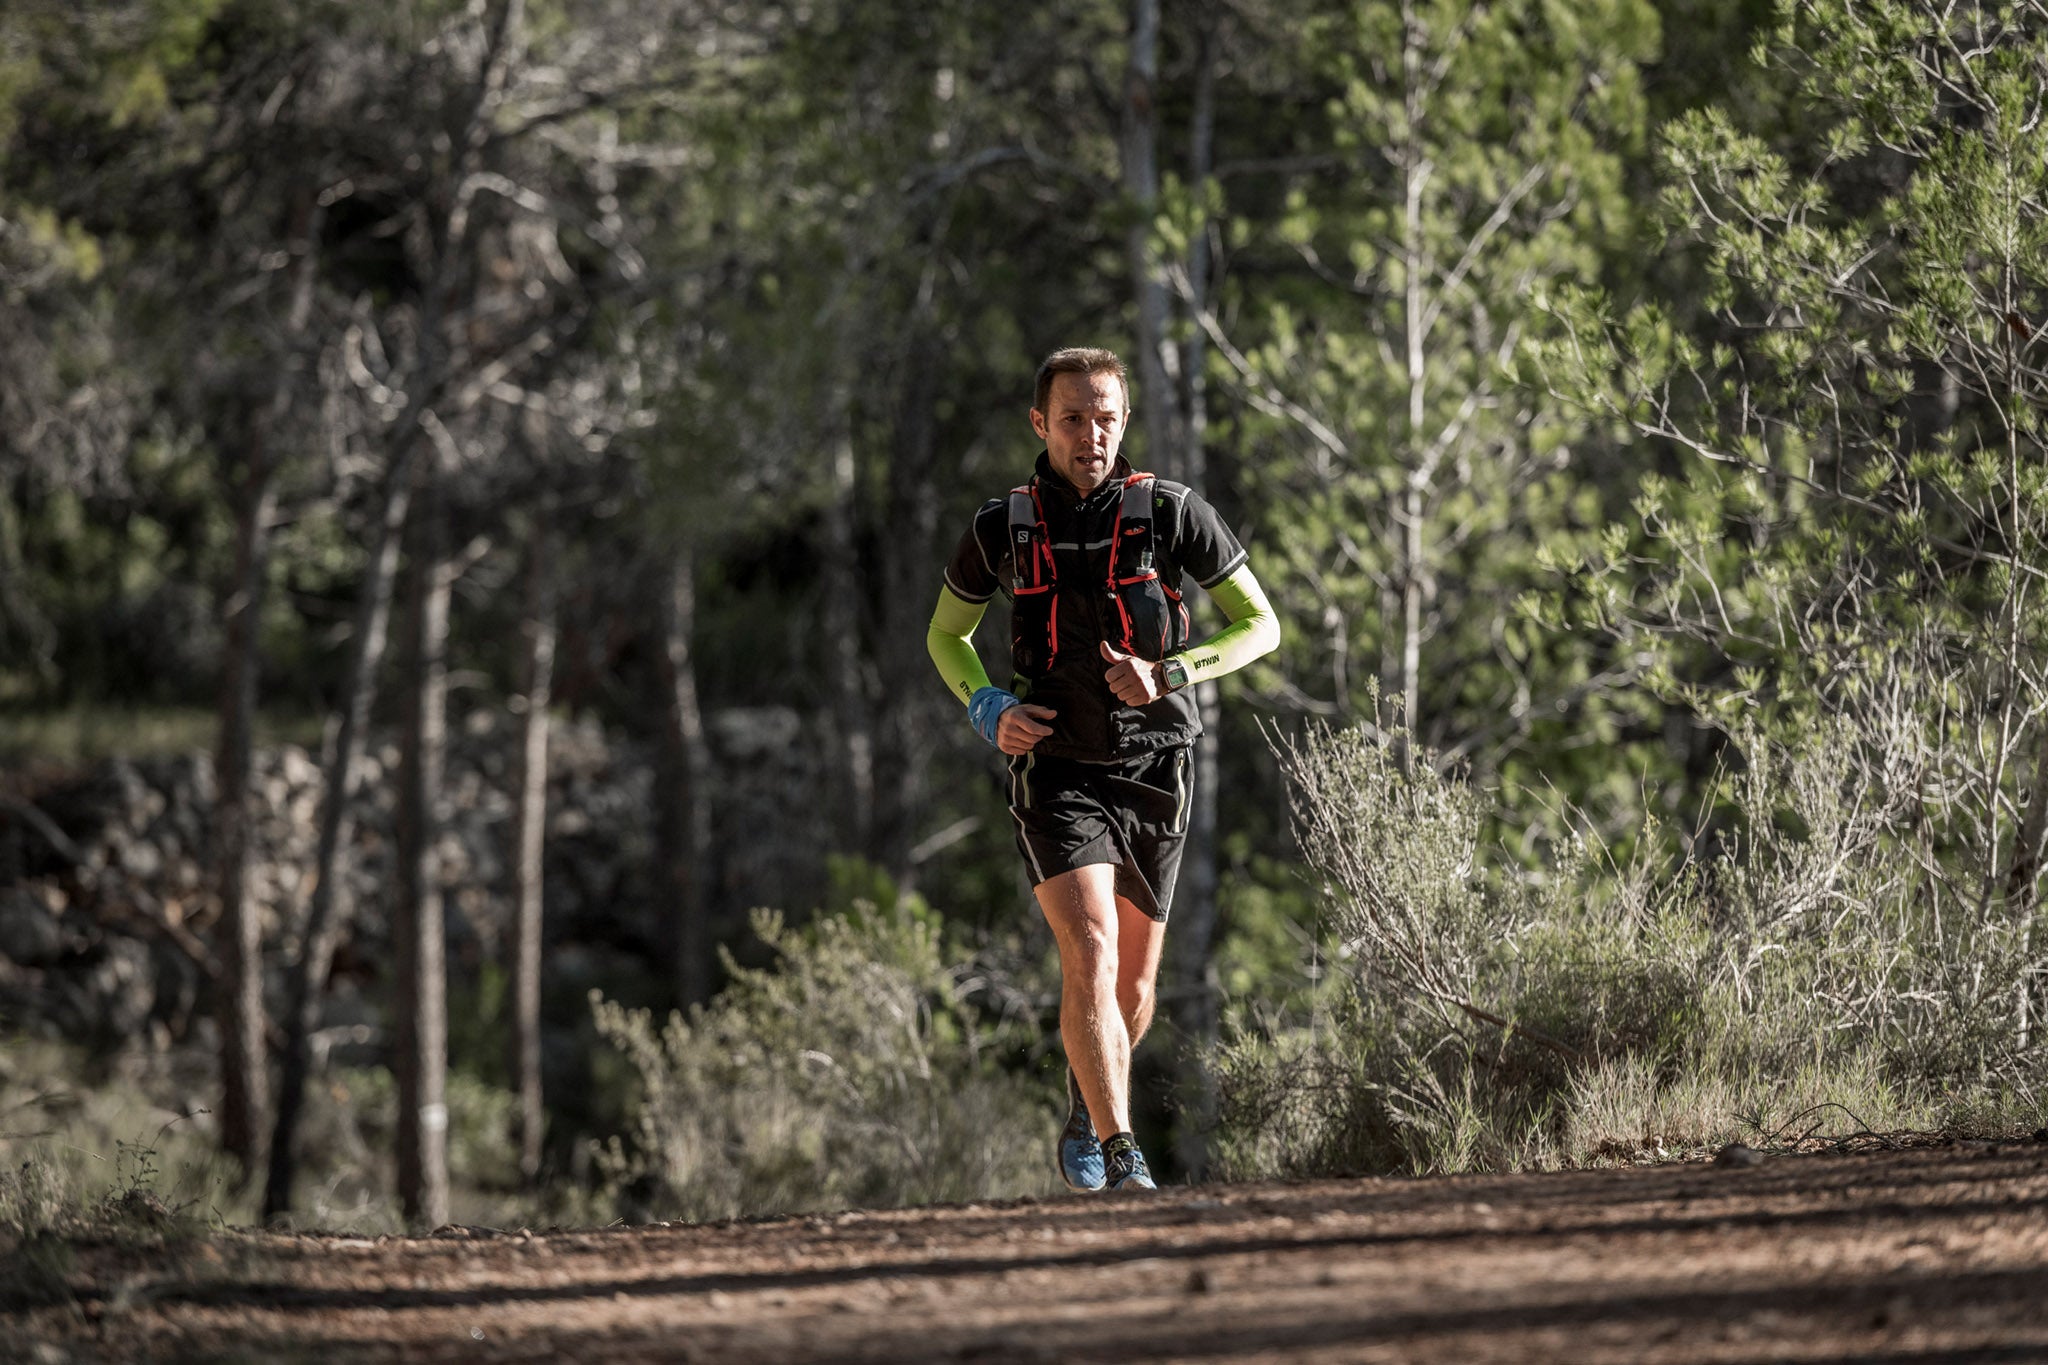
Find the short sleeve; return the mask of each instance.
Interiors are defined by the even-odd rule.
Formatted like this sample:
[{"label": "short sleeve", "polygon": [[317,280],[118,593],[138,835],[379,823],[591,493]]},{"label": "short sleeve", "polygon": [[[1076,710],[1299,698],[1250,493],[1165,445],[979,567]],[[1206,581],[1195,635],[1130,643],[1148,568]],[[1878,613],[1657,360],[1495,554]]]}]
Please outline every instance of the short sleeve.
[{"label": "short sleeve", "polygon": [[957,596],[970,603],[986,603],[1002,587],[997,565],[1000,548],[991,555],[991,546],[1002,547],[1004,542],[1000,534],[1003,503],[1001,499],[993,499],[983,505],[958,543],[945,569],[945,584]]},{"label": "short sleeve", "polygon": [[1205,590],[1213,587],[1247,562],[1248,554],[1217,512],[1195,491],[1176,485],[1169,490],[1161,490],[1169,496],[1178,495],[1177,539],[1172,551],[1182,568]]}]

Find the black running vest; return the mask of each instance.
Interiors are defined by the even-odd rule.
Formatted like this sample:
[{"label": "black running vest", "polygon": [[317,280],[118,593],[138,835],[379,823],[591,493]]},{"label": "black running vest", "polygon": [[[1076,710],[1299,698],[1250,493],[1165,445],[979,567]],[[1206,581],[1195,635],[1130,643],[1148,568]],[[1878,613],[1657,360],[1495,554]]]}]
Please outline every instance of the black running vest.
[{"label": "black running vest", "polygon": [[1154,531],[1154,475],[1136,471],[1126,475],[1099,578],[1093,582],[1061,583],[1037,478],[1010,491],[1007,501],[1009,545],[1012,568],[1012,659],[1018,676],[1036,680],[1051,672],[1058,660],[1060,603],[1064,597],[1073,611],[1077,593],[1096,593],[1103,604],[1104,638],[1124,652],[1154,662],[1186,646],[1189,628],[1188,614],[1180,593],[1162,576]]}]

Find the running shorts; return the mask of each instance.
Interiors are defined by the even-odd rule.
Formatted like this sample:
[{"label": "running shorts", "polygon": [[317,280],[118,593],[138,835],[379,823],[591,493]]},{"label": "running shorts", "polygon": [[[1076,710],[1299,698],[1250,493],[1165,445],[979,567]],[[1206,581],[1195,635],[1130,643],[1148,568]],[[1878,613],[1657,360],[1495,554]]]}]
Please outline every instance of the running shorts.
[{"label": "running shorts", "polygon": [[1028,754],[1009,757],[1009,798],[1018,846],[1034,886],[1065,872],[1100,862],[1116,866],[1115,890],[1155,920],[1166,921],[1184,848],[1192,791],[1193,772],[1191,746],[1174,746],[1107,763]]}]

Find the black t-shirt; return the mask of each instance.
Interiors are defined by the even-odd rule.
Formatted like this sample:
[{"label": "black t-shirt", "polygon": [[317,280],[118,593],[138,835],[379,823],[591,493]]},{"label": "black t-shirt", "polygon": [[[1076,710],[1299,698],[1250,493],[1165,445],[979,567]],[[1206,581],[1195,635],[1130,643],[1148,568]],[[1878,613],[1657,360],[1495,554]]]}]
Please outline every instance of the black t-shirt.
[{"label": "black t-shirt", "polygon": [[[1131,466],[1120,457],[1109,479],[1084,498],[1055,473],[1043,452],[1037,462],[1040,496],[1053,553],[1058,587],[1058,638],[1055,664],[1042,678],[1013,680],[1013,691],[1059,713],[1049,723],[1054,733],[1035,748],[1039,754],[1093,761],[1108,761],[1192,741],[1202,730],[1192,689],[1182,689],[1139,709],[1123,705],[1107,687],[1099,646],[1107,632],[1108,599],[1104,590],[1112,535]],[[1187,579],[1207,590],[1244,564],[1246,552],[1211,506],[1184,484],[1154,479],[1153,532],[1162,582],[1184,593]],[[1006,498],[998,497],[981,506],[945,569],[947,587],[966,602],[985,603],[999,593],[1010,598],[1014,581]]]}]

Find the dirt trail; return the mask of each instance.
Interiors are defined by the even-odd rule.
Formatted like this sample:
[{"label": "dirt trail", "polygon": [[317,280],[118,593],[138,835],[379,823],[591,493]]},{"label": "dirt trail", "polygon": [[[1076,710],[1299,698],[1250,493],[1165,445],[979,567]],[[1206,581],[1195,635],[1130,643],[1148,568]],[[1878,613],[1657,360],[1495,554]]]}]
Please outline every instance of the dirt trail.
[{"label": "dirt trail", "polygon": [[413,1240],[247,1235],[187,1244],[146,1258],[108,1249],[80,1254],[71,1305],[0,1313],[0,1357],[54,1362],[175,1360],[696,1361],[743,1365],[805,1361],[1617,1361],[2048,1361],[2048,1144],[2028,1143],[1776,1158],[1746,1170],[1695,1164],[1530,1176],[1188,1187],[1158,1193],[794,1218],[754,1223],[532,1235],[473,1232]]}]

